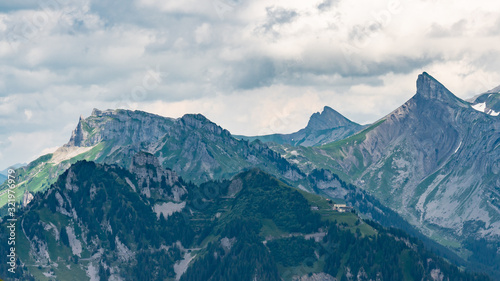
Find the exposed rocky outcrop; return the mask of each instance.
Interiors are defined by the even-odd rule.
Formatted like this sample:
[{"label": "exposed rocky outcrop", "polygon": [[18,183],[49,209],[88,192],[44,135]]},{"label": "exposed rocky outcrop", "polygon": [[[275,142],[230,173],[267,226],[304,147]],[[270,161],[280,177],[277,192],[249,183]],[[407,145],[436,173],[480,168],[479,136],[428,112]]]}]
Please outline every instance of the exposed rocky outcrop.
[{"label": "exposed rocky outcrop", "polygon": [[[158,181],[163,176],[168,181],[164,183],[168,186],[176,179],[170,174],[159,174],[158,169],[172,169],[175,173],[196,183],[200,183],[213,179],[227,179],[245,169],[258,167],[287,181],[302,180],[306,176],[295,166],[291,164],[263,143],[258,141],[250,142],[236,139],[227,131],[200,114],[187,114],[177,119],[168,118],[140,111],[118,110],[110,110],[102,111],[95,108],[88,118],[80,118],[77,126],[73,132],[68,143],[52,154],[45,155],[34,161],[25,168],[19,181],[26,184],[22,187],[23,191],[43,190],[49,187],[64,170],[77,161],[83,159],[99,163],[116,164],[127,169],[133,165],[132,160],[143,161],[145,165],[157,166],[156,175]],[[143,156],[144,160],[135,156],[141,151],[154,155],[156,163],[148,163],[153,159]],[[147,194],[151,192],[147,178],[138,188]],[[180,189],[172,195],[178,199],[184,192]],[[180,187],[173,184],[173,191]],[[40,176],[42,180],[32,180]]]},{"label": "exposed rocky outcrop", "polygon": [[173,123],[174,119],[162,117],[157,115],[139,111],[117,110],[110,110],[102,111],[94,108],[92,115],[85,119],[81,117],[77,126],[73,132],[70,140],[67,145],[70,146],[93,146],[104,141],[113,141],[115,145],[139,144],[144,142],[151,143],[157,141],[164,136]]},{"label": "exposed rocky outcrop", "polygon": [[361,130],[363,126],[351,121],[333,109],[327,106],[325,106],[322,112],[315,113],[311,116],[307,126],[297,132],[290,134],[276,134],[261,136],[250,137],[242,136],[236,136],[239,138],[249,140],[253,140],[258,139],[264,142],[272,142],[289,145],[315,146],[333,142],[339,140],[343,139]]},{"label": "exposed rocky outcrop", "polygon": [[129,170],[136,175],[138,183],[139,192],[147,197],[147,198],[156,197],[169,200],[180,201],[188,192],[183,183],[179,181],[178,175],[172,170],[163,168],[160,164],[158,158],[149,153],[140,151],[133,158]]},{"label": "exposed rocky outcrop", "polygon": [[325,146],[324,150],[340,162],[342,171],[351,176],[356,184],[367,190],[429,235],[433,234],[453,240],[461,240],[471,236],[481,236],[491,239],[500,239],[500,119],[477,111],[471,108],[470,104],[458,98],[427,73],[422,73],[417,80],[417,93],[410,100],[375,124],[337,146]]},{"label": "exposed rocky outcrop", "polygon": [[338,280],[334,277],[328,274],[324,273],[318,273],[316,274],[306,275],[299,277],[295,277],[291,280],[296,281],[336,281]]},{"label": "exposed rocky outcrop", "polygon": [[22,204],[23,207],[25,207],[32,201],[34,197],[30,192],[26,191],[25,191],[23,195]]}]

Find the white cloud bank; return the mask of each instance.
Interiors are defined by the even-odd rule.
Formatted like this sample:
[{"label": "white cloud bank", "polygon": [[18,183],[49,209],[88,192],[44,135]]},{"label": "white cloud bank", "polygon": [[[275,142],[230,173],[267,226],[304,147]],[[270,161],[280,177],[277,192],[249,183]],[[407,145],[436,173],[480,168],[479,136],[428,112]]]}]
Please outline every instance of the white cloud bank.
[{"label": "white cloud bank", "polygon": [[295,131],[305,126],[310,115],[328,105],[355,121],[362,123],[372,122],[393,110],[413,95],[417,74],[425,70],[434,76],[460,97],[465,98],[500,85],[500,48],[497,43],[500,32],[500,2],[487,0],[469,1],[434,0],[410,1],[386,0],[257,1],[235,0],[183,1],[136,0],[112,1],[24,0],[0,4],[0,168],[18,162],[26,162],[45,149],[61,145],[67,141],[80,115],[88,116],[93,108],[126,108],[150,111],[166,116],[177,117],[187,113],[201,113],[234,133],[251,135]]}]

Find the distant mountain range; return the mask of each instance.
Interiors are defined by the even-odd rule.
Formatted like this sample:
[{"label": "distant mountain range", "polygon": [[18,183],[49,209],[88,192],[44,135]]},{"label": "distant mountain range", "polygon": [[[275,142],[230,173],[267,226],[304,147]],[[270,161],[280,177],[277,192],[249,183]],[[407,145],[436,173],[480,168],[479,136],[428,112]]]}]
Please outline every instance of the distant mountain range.
[{"label": "distant mountain range", "polygon": [[[364,130],[348,138],[312,149],[298,148],[291,153],[289,148],[281,149],[282,153],[289,161],[297,163],[299,167],[307,167],[307,163],[313,162],[317,166],[336,172],[345,179],[368,191],[385,205],[396,211],[427,235],[452,249],[462,256],[472,258],[469,254],[475,246],[474,241],[485,239],[490,242],[488,249],[497,249],[500,239],[500,118],[473,109],[474,105],[458,98],[427,73],[423,73],[417,80],[417,94],[402,106]],[[496,255],[495,263],[500,261]],[[473,260],[479,258],[472,255]]]},{"label": "distant mountain range", "polygon": [[[489,280],[488,276],[465,273],[426,250],[421,242],[395,229],[385,229],[373,222],[366,221],[350,212],[342,213],[332,210],[332,203],[322,197],[294,189],[255,168],[237,175],[230,180],[207,182],[199,186],[185,182],[172,171],[163,169],[154,155],[140,152],[131,161],[129,171],[117,166],[84,161],[79,161],[66,170],[46,193],[38,193],[33,201],[19,216],[18,253],[24,265],[19,267],[15,276],[21,280],[179,280],[183,281],[214,280],[229,281],[244,280],[347,280],[359,275],[364,280],[404,280],[408,278],[415,280]],[[0,276],[7,277],[6,263],[2,261]],[[8,234],[5,226],[0,229],[0,238],[5,239]],[[7,243],[1,243],[0,250],[7,251]]]},{"label": "distant mountain range", "polygon": [[241,136],[234,136],[238,138],[252,141],[258,139],[264,142],[273,142],[279,144],[283,144],[295,146],[299,145],[304,146],[315,146],[329,143],[346,138],[361,130],[363,126],[352,121],[346,118],[332,108],[325,106],[322,112],[314,113],[311,117],[306,127],[292,134],[277,134],[251,137]]},{"label": "distant mountain range", "polygon": [[[138,256],[133,261],[124,257],[152,244],[160,260],[169,260],[173,268],[186,267],[189,259],[185,243],[202,251],[189,267],[182,280],[226,280],[220,275],[236,265],[220,257],[232,256],[237,260],[243,256],[256,254],[251,260],[252,265],[262,269],[255,276],[270,281],[285,276],[283,266],[295,264],[289,260],[274,268],[267,253],[282,249],[266,246],[254,254],[243,251],[244,245],[238,245],[239,252],[231,253],[231,236],[220,236],[231,228],[259,233],[247,239],[263,239],[268,228],[251,229],[230,219],[218,226],[219,218],[239,216],[249,205],[238,205],[241,186],[235,182],[246,182],[272,198],[280,198],[291,205],[296,204],[278,194],[264,192],[257,184],[259,180],[281,182],[274,187],[288,185],[299,190],[309,203],[301,207],[304,216],[309,216],[316,200],[326,200],[310,194],[316,194],[353,206],[362,217],[373,219],[383,225],[400,228],[423,240],[426,246],[457,265],[500,277],[500,177],[500,118],[497,114],[498,90],[493,90],[467,101],[459,99],[426,72],[418,76],[416,94],[403,105],[375,123],[365,126],[354,123],[329,107],[312,115],[307,127],[295,133],[252,137],[234,136],[200,114],[190,114],[174,119],[139,111],[119,110],[94,110],[89,117],[80,119],[68,143],[53,153],[45,155],[18,170],[18,199],[31,192],[36,197],[26,207],[25,218],[34,222],[41,216],[43,223],[26,233],[33,253],[40,253],[22,258],[36,264],[64,263],[66,267],[78,266],[81,275],[120,276],[139,263]],[[292,270],[288,277],[303,280],[333,280],[350,274],[374,279],[379,271],[349,264],[347,255],[340,261],[342,270],[325,270],[330,255],[317,252],[315,261],[321,270]],[[170,246],[174,241],[151,238],[164,231],[174,231],[156,223],[153,215],[162,213],[167,225],[183,223],[167,219],[184,201],[191,228],[182,228],[195,237],[179,246]],[[108,200],[118,193],[124,192],[112,205],[138,224],[147,223],[153,227],[136,242],[107,230],[108,226],[126,229],[125,222],[107,207]],[[417,250],[408,260],[398,251],[399,264],[411,261],[423,264],[421,271],[408,273],[404,268],[387,274],[408,274],[418,279],[441,280],[439,276],[455,276],[456,271],[439,266],[439,272],[425,265],[421,250]],[[75,245],[57,239],[51,243],[50,229],[59,234],[63,226],[69,238],[72,226],[82,248],[80,256],[86,263],[66,263]],[[287,208],[280,218],[254,217],[262,227],[272,228],[274,233],[295,233],[279,223],[295,213]],[[50,266],[32,270],[38,277],[53,271],[58,276],[64,276],[64,270]],[[105,193],[101,210],[85,199]],[[195,215],[197,206],[215,203],[218,208]],[[7,187],[0,185],[0,213],[6,214],[6,197],[1,191]],[[319,223],[312,229],[295,229],[305,235],[320,228],[335,229]],[[94,227],[81,216],[102,216]],[[366,221],[372,229],[386,233],[380,226]],[[76,209],[75,204],[90,204],[89,210]],[[309,222],[300,220],[287,222],[298,227]],[[320,243],[327,252],[342,245],[333,246]],[[218,253],[213,258],[200,258],[208,252]],[[320,214],[331,208],[323,201]],[[72,172],[81,174],[73,185]],[[145,223],[134,219],[144,213]],[[126,209],[127,202],[135,202],[131,210]],[[99,249],[110,250],[110,254],[99,254]],[[102,185],[98,184],[100,178],[110,180]],[[93,243],[90,228],[97,237]],[[213,191],[223,198],[212,198]],[[122,221],[123,225],[113,225],[113,221]],[[176,278],[169,269],[168,278]],[[140,262],[150,261],[142,255]],[[84,181],[84,174],[93,180]],[[196,226],[200,219],[207,222]],[[48,215],[47,208],[56,215]],[[383,280],[401,280],[388,277]],[[162,252],[161,244],[168,250]],[[48,251],[38,251],[46,246]]]},{"label": "distant mountain range", "polygon": [[14,164],[16,165],[11,165],[10,167],[5,169],[1,171],[0,172],[0,184],[4,183],[4,182],[8,177],[9,172],[8,174],[9,169],[17,169],[21,167],[27,165],[25,164]]}]

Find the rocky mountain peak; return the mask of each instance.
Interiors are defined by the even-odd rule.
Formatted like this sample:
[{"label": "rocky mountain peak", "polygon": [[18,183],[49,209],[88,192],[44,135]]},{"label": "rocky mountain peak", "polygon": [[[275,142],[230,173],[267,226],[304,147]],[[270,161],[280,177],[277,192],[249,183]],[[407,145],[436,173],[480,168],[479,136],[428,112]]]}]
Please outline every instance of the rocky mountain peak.
[{"label": "rocky mountain peak", "polygon": [[424,99],[445,102],[458,102],[462,101],[452,93],[443,85],[437,80],[427,73],[424,72],[418,76],[417,83],[417,92],[415,97],[419,97]]},{"label": "rocky mountain peak", "polygon": [[200,114],[185,114],[181,119],[186,125],[191,126],[196,128],[200,128],[204,125],[210,123],[211,123],[211,121],[207,119],[204,115]]},{"label": "rocky mountain peak", "polygon": [[150,143],[158,140],[163,137],[175,121],[175,119],[163,117],[158,115],[136,110],[135,111],[119,109],[115,110],[105,110],[93,109],[92,113],[89,117],[84,119],[80,117],[78,124],[72,134],[67,146],[93,146],[103,141],[112,140],[118,145],[130,144],[135,145],[145,142]]},{"label": "rocky mountain peak", "polygon": [[222,128],[205,117],[204,115],[200,114],[187,114],[180,118],[180,122],[186,126],[191,128],[194,129],[199,129],[203,128],[209,132],[214,134],[219,135],[224,133],[224,135],[230,136],[230,133],[226,130]]},{"label": "rocky mountain peak", "polygon": [[325,106],[321,113],[318,112],[313,114],[310,119],[306,128],[312,130],[320,130],[331,129],[351,125],[354,123],[330,107]]},{"label": "rocky mountain peak", "polygon": [[115,111],[111,110],[100,110],[96,108],[95,107],[92,111],[92,112],[90,116],[93,117],[101,117],[105,115],[109,115],[113,113]]},{"label": "rocky mountain peak", "polygon": [[79,121],[75,129],[73,131],[70,140],[67,145],[70,146],[82,146],[83,142],[86,138],[87,137],[87,133],[84,129],[83,126],[83,122],[85,122],[82,116],[80,116]]}]

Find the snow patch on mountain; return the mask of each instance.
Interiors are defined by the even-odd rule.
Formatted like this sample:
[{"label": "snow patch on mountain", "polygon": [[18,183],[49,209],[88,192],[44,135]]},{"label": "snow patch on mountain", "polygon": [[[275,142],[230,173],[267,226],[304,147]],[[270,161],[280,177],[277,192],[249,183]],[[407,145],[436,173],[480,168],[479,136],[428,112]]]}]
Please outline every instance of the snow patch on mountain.
[{"label": "snow patch on mountain", "polygon": [[485,112],[486,107],[486,103],[484,102],[482,103],[480,103],[472,105],[472,109],[473,108],[476,110],[481,112]]},{"label": "snow patch on mountain", "polygon": [[462,144],[462,142],[461,140],[458,146],[454,152],[454,153],[458,152],[458,151]]},{"label": "snow patch on mountain", "polygon": [[169,203],[155,204],[154,209],[155,214],[156,213],[158,218],[159,218],[161,213],[164,217],[167,218],[174,213],[182,211],[186,205],[186,201],[178,204],[171,202],[167,202]]},{"label": "snow patch on mountain", "polygon": [[472,108],[478,111],[483,112],[492,116],[496,116],[500,115],[500,112],[497,112],[491,109],[488,109],[486,103],[487,102],[482,102],[484,103],[480,103],[472,105],[471,106]]}]

